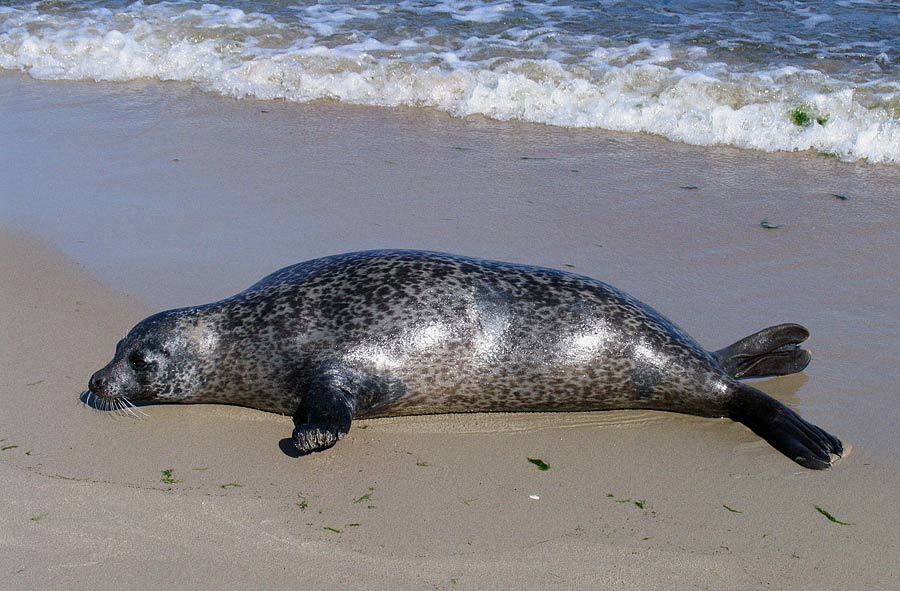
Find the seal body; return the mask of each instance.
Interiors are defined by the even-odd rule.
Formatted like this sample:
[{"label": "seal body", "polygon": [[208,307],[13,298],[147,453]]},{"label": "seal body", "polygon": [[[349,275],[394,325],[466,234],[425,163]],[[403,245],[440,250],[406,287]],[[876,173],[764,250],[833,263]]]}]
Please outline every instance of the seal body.
[{"label": "seal body", "polygon": [[840,442],[759,391],[738,382],[736,378],[797,372],[809,361],[808,353],[796,346],[809,334],[796,324],[773,327],[717,352],[708,352],[655,310],[602,281],[562,271],[420,251],[368,251],[320,258],[281,269],[237,295],[218,302],[160,313],[143,320],[119,343],[114,360],[90,379],[89,391],[104,400],[231,403],[295,416],[294,443],[304,453],[329,447],[348,432],[352,419],[430,413],[492,411],[577,411],[632,408],[666,410],[712,417],[729,417],[743,422],[797,462],[815,468],[830,467],[832,455],[841,454]]}]

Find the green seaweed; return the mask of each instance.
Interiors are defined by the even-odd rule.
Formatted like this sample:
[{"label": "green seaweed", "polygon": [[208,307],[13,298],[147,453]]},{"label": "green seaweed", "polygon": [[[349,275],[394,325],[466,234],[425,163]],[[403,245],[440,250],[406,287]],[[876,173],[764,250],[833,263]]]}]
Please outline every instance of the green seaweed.
[{"label": "green seaweed", "polygon": [[842,201],[846,201],[850,199],[847,195],[835,193],[832,193],[831,196],[837,199]]},{"label": "green seaweed", "polygon": [[632,504],[636,506],[641,509],[645,508],[646,500],[633,500],[629,498],[627,499],[619,499],[615,501],[618,503],[623,503]]},{"label": "green seaweed", "polygon": [[301,511],[305,511],[308,507],[309,506],[307,498],[301,494],[298,494],[298,498],[301,500],[295,504],[299,507]]},{"label": "green seaweed", "polygon": [[528,457],[527,461],[535,465],[541,471],[546,471],[550,469],[550,465],[549,465],[542,460],[537,458],[532,458]]},{"label": "green seaweed", "polygon": [[760,221],[759,225],[764,228],[769,229],[778,229],[783,227],[783,224],[777,224],[770,222],[767,218]]},{"label": "green seaweed", "polygon": [[358,504],[363,502],[370,501],[372,493],[375,489],[372,487],[368,487],[368,492],[361,496],[353,500],[353,502]]},{"label": "green seaweed", "polygon": [[360,429],[364,430],[368,428],[369,425],[358,425],[357,428]]},{"label": "green seaweed", "polygon": [[791,121],[798,126],[805,126],[809,125],[811,120],[809,114],[804,110],[798,107],[791,111],[790,114]]},{"label": "green seaweed", "polygon": [[853,523],[841,521],[820,506],[816,505],[815,508],[819,513],[826,517],[830,521],[842,525],[854,525]]},{"label": "green seaweed", "polygon": [[700,188],[697,186],[680,186],[679,188],[683,190],[697,190]]},{"label": "green seaweed", "polygon": [[429,467],[432,465],[428,462],[416,462],[416,465],[420,467]]},{"label": "green seaweed", "polygon": [[165,469],[161,471],[162,476],[160,480],[161,482],[169,485],[174,484],[181,483],[183,480],[178,480],[173,477],[173,469]]},{"label": "green seaweed", "polygon": [[47,517],[50,514],[45,512],[31,517],[30,518],[31,521],[38,522],[42,520]]},{"label": "green seaweed", "polygon": [[18,448],[20,446],[16,445],[5,445],[7,446],[0,447],[0,451],[6,451],[12,449]]},{"label": "green seaweed", "polygon": [[724,508],[730,512],[740,514],[744,512],[731,507],[723,504],[723,508]]},{"label": "green seaweed", "polygon": [[204,471],[208,470],[208,467],[193,467],[192,470],[197,471]]},{"label": "green seaweed", "polygon": [[607,497],[615,499],[616,503],[632,504],[640,509],[645,509],[647,501],[642,499],[643,500],[634,500],[630,498],[620,499],[616,499],[614,494],[608,492]]},{"label": "green seaweed", "polygon": [[565,263],[564,266],[570,268],[575,268],[577,267],[573,264]]},{"label": "green seaweed", "polygon": [[325,526],[324,525],[323,530],[324,530],[339,534],[342,533],[341,530],[331,527]]},{"label": "green seaweed", "polygon": [[790,119],[796,126],[805,127],[810,126],[814,122],[818,123],[822,127],[829,121],[830,115],[814,115],[808,110],[801,107],[797,107],[790,112]]},{"label": "green seaweed", "polygon": [[359,527],[360,525],[360,523],[350,523],[349,525],[348,523],[346,527]]},{"label": "green seaweed", "polygon": [[231,483],[227,483],[221,484],[218,486],[222,489],[224,489],[234,487],[241,487],[244,485],[234,482]]}]

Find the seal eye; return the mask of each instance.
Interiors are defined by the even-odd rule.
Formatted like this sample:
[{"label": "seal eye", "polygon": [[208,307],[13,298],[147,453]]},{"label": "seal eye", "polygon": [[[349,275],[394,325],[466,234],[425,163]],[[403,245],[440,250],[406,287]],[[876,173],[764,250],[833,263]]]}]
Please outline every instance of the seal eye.
[{"label": "seal eye", "polygon": [[143,371],[149,368],[150,364],[140,352],[136,351],[130,354],[128,358],[128,363],[131,368],[136,371]]}]

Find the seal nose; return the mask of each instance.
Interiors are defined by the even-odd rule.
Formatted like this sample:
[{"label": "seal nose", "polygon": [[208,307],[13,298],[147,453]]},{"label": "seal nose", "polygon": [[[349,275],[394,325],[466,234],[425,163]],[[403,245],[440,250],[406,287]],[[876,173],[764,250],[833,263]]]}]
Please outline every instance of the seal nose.
[{"label": "seal nose", "polygon": [[89,390],[96,394],[102,394],[106,386],[106,379],[100,375],[100,371],[93,374],[89,381]]}]

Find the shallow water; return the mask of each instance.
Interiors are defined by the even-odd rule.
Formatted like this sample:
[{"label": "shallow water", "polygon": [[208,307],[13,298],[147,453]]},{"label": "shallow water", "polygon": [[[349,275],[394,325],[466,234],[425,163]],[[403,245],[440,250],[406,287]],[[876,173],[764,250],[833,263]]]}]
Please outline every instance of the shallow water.
[{"label": "shallow water", "polygon": [[0,2],[0,68],[23,70],[35,78],[109,81],[149,79],[186,81],[200,88],[230,96],[307,102],[324,97],[364,105],[433,107],[457,116],[477,114],[568,127],[583,127],[657,134],[676,141],[702,145],[722,144],[764,150],[814,150],[852,160],[900,163],[900,3],[893,1],[796,2],[759,0],[728,3],[702,1],[660,2],[538,2],[406,1],[373,3],[228,1],[213,5],[191,1],[132,3],[116,0],[50,1],[33,3]]}]

